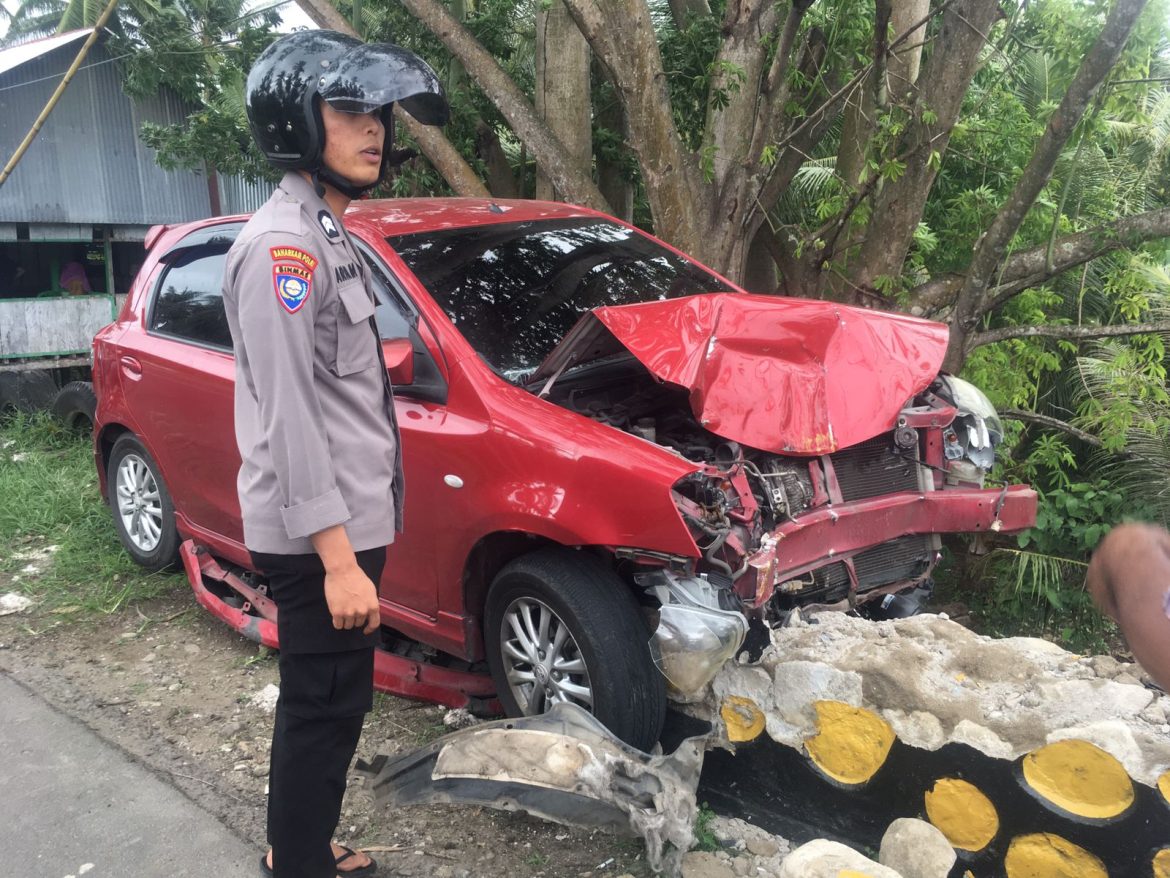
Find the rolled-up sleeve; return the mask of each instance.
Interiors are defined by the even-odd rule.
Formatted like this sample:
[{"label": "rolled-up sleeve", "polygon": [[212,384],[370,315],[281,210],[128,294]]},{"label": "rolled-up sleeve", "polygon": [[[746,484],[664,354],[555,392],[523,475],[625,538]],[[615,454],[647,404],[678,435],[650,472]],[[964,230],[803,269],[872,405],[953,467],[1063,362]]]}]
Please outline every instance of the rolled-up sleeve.
[{"label": "rolled-up sleeve", "polygon": [[[311,276],[304,301],[291,307],[276,293],[279,280],[267,241],[258,241],[242,255],[234,269],[233,284],[238,301],[238,330],[245,354],[246,374],[236,376],[246,381],[254,397],[283,502],[281,512],[288,539],[303,538],[350,519],[350,513],[336,482],[325,423],[315,384],[316,329],[323,290],[316,289],[318,277]],[[323,284],[328,282],[322,270],[316,272]]]}]

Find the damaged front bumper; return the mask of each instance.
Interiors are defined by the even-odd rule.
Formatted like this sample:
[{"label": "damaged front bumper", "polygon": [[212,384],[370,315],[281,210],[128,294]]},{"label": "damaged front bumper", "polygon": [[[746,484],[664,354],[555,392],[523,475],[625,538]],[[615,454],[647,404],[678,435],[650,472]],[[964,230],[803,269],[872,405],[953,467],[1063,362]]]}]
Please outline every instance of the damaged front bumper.
[{"label": "damaged front bumper", "polygon": [[1014,532],[1034,525],[1039,495],[1027,485],[1012,485],[1001,490],[953,487],[944,490],[894,494],[842,504],[816,507],[773,530],[746,561],[756,576],[742,576],[736,583],[737,591],[748,606],[759,607],[765,604],[782,584],[790,581],[833,561],[842,561],[874,545],[909,535],[966,532]]},{"label": "damaged front bumper", "polygon": [[687,738],[669,755],[645,754],[620,741],[584,709],[570,703],[557,703],[545,714],[486,723],[446,735],[425,748],[394,758],[380,755],[371,763],[358,762],[357,770],[367,776],[376,801],[382,805],[399,806],[440,803],[460,803],[528,813],[555,822],[589,828],[600,828],[646,840],[648,861],[657,872],[670,866],[671,858],[688,850],[693,841],[693,825],[697,813],[696,794],[707,734]]}]

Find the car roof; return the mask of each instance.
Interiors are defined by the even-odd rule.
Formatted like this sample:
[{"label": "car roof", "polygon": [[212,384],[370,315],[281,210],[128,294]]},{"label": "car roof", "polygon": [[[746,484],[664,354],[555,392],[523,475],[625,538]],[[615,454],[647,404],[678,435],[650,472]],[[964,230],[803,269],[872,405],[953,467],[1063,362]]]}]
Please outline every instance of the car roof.
[{"label": "car roof", "polygon": [[593,210],[563,203],[531,200],[463,198],[405,198],[401,199],[373,199],[353,201],[344,215],[347,223],[355,222],[375,228],[383,237],[479,225],[547,219],[561,219],[599,216]]},{"label": "car roof", "polygon": [[[363,199],[352,202],[345,213],[345,224],[364,226],[382,237],[482,225],[548,219],[553,220],[605,216],[590,209],[563,203],[532,200],[431,197],[389,199]],[[161,232],[165,227],[170,241],[203,227],[246,221],[250,214],[216,217],[180,225],[154,228]],[[152,234],[150,245],[160,236]]]}]

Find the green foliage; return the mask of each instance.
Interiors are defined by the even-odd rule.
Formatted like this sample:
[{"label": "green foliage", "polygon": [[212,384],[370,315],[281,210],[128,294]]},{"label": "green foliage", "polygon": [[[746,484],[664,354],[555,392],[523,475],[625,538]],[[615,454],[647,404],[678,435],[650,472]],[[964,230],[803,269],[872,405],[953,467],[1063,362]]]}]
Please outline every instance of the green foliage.
[{"label": "green foliage", "polygon": [[125,93],[134,98],[147,98],[166,88],[197,107],[184,123],[166,125],[144,122],[140,134],[146,145],[156,150],[158,163],[165,168],[186,168],[201,172],[210,169],[251,179],[274,177],[250,138],[244,110],[243,83],[253,61],[273,39],[280,16],[271,5],[249,10],[243,0],[132,0],[126,6],[109,39],[108,48],[119,61]]},{"label": "green foliage", "polygon": [[[706,16],[691,15],[683,27],[677,27],[668,11],[655,18],[659,36],[664,68],[667,72],[675,123],[684,142],[690,149],[697,150],[701,147],[706,123],[708,99],[713,79],[720,70],[716,64],[716,57],[721,41],[721,35],[718,15]],[[716,105],[726,100],[726,90],[712,98]]]},{"label": "green foliage", "polygon": [[710,827],[716,815],[705,801],[700,808],[696,817],[693,831],[694,837],[694,843],[691,849],[708,852],[714,852],[720,850],[721,846],[718,839]]},{"label": "green foliage", "polygon": [[[1016,547],[1001,547],[989,555],[980,570],[983,585],[969,596],[991,630],[1000,634],[1043,634],[1074,650],[1101,649],[1107,628],[1104,619],[1097,613],[1082,583],[1090,552],[1113,525],[1138,513],[1125,494],[1102,480],[1088,482],[1063,480],[1064,485],[1041,492],[1036,526],[1016,536]],[[1067,449],[1051,449],[1053,468],[1061,460],[1067,460]]]}]

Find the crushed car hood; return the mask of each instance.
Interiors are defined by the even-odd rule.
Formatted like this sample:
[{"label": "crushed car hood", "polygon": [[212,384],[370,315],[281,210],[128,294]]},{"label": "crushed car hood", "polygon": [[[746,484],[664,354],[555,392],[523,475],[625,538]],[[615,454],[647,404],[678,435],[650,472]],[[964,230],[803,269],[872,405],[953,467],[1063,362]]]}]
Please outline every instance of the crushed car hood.
[{"label": "crushed car hood", "polygon": [[627,350],[661,380],[688,388],[693,412],[706,430],[760,450],[792,454],[822,454],[855,444],[891,428],[900,409],[936,377],[946,351],[949,331],[945,325],[902,315],[861,309],[828,302],[759,295],[718,293],[628,305],[596,308],[581,318],[529,380],[533,384],[557,375],[561,370]]}]

